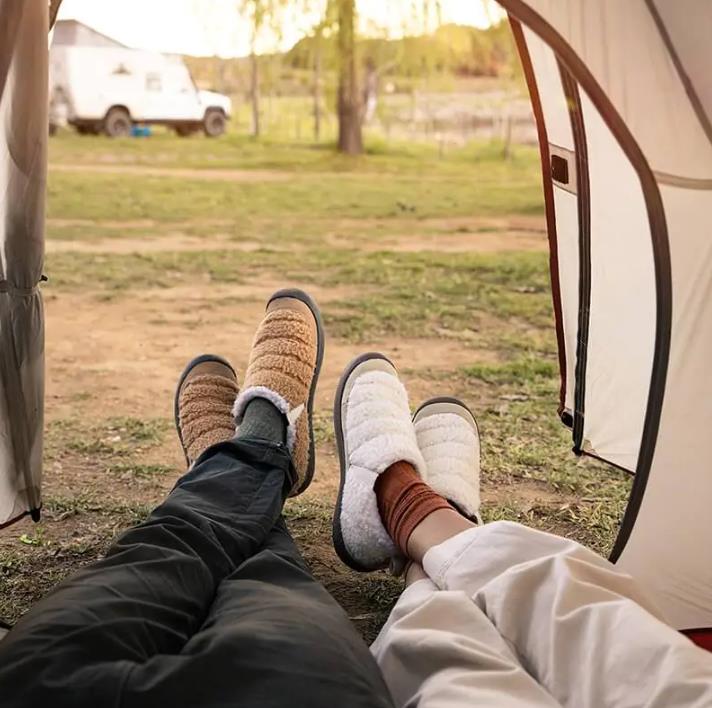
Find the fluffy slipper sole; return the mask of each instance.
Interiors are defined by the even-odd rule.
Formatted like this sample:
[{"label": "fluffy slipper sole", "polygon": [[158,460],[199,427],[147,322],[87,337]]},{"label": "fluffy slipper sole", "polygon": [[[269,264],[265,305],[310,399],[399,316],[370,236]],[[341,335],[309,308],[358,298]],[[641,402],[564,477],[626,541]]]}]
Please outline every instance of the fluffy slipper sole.
[{"label": "fluffy slipper sole", "polygon": [[237,375],[231,364],[224,358],[217,355],[205,354],[192,359],[187,365],[181,375],[177,384],[174,397],[174,419],[177,432],[181,446],[186,460],[186,464],[190,466],[187,450],[183,438],[180,424],[179,405],[180,395],[187,378],[193,369],[199,365],[208,362],[215,362],[226,366],[233,374],[237,382]]},{"label": "fluffy slipper sole", "polygon": [[270,298],[266,306],[278,299],[289,298],[298,300],[306,304],[313,316],[316,323],[317,335],[317,353],[313,376],[308,395],[306,407],[308,416],[309,436],[309,460],[304,479],[301,484],[290,496],[297,496],[305,491],[312,481],[315,471],[315,448],[313,426],[313,409],[315,395],[324,355],[325,343],[323,322],[319,307],[310,295],[302,290],[289,288],[277,291]]},{"label": "fluffy slipper sole", "polygon": [[369,572],[379,568],[367,567],[351,556],[345,544],[341,522],[344,492],[348,467],[344,429],[344,404],[347,400],[351,389],[357,377],[352,375],[359,369],[367,367],[369,361],[384,362],[396,372],[396,368],[388,358],[379,353],[370,352],[359,356],[352,361],[342,375],[337,388],[334,401],[334,427],[340,466],[340,484],[333,518],[332,533],[333,544],[339,558],[347,565],[353,569],[362,572]]}]

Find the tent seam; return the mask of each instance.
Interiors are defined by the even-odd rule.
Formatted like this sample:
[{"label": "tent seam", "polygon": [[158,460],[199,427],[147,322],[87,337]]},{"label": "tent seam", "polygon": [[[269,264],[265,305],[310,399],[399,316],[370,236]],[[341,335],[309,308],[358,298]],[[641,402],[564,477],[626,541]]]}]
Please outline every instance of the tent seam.
[{"label": "tent seam", "polygon": [[670,36],[660,15],[652,0],[645,0],[645,4],[649,11],[672,62],[685,89],[686,94],[702,128],[708,139],[712,144],[712,122],[709,117],[677,52]]},{"label": "tent seam", "polygon": [[579,245],[579,290],[577,346],[576,353],[573,432],[574,452],[579,456],[583,449],[588,345],[590,330],[591,276],[592,269],[591,256],[590,185],[588,169],[588,158],[586,136],[581,101],[577,83],[561,62],[557,60],[564,93],[567,100],[575,151]]}]

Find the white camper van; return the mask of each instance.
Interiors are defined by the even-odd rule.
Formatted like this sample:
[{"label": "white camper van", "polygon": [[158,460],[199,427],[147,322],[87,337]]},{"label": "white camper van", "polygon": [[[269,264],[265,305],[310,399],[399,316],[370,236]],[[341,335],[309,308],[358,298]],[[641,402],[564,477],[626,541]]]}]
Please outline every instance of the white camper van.
[{"label": "white camper van", "polygon": [[231,100],[225,95],[197,89],[182,58],[128,48],[78,23],[70,23],[78,27],[66,26],[55,35],[50,54],[50,122],[66,122],[82,134],[105,134],[111,137],[129,136],[134,124],[158,124],[171,127],[182,137],[201,130],[210,138],[224,134],[231,111]]}]

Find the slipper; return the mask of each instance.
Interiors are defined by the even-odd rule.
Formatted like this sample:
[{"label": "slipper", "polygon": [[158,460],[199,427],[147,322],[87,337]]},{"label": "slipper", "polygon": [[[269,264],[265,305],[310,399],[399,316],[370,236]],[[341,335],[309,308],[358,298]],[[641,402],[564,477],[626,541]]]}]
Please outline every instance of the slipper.
[{"label": "slipper", "polygon": [[337,553],[343,562],[355,570],[369,571],[385,567],[398,553],[383,524],[378,511],[374,485],[377,476],[397,461],[404,461],[412,464],[418,473],[423,476],[425,464],[418,447],[410,414],[407,394],[392,363],[381,354],[369,353],[358,357],[349,365],[342,376],[336,393],[334,405],[334,423],[341,473],[340,486],[333,521],[333,542]]},{"label": "slipper", "polygon": [[247,405],[255,398],[263,398],[271,402],[287,419],[287,446],[292,458],[293,485],[289,496],[296,496],[306,490],[313,478],[315,467],[315,450],[313,428],[313,409],[315,393],[324,353],[324,332],[319,308],[311,297],[301,290],[287,289],[276,292],[268,301],[265,316],[258,328],[253,345],[242,391],[235,402],[233,412],[237,425],[241,423]]},{"label": "slipper", "polygon": [[230,439],[235,436],[235,423],[231,410],[239,389],[236,373],[228,361],[216,355],[205,354],[195,358],[187,365],[180,377],[176,389],[174,400],[174,418],[178,435],[188,466],[192,466],[195,461],[207,448]]},{"label": "slipper", "polygon": [[420,406],[412,417],[418,445],[425,461],[424,481],[436,492],[450,502],[462,515],[479,524],[483,524],[480,515],[480,439],[478,426],[475,417],[463,402],[454,398],[441,397],[428,400]]}]

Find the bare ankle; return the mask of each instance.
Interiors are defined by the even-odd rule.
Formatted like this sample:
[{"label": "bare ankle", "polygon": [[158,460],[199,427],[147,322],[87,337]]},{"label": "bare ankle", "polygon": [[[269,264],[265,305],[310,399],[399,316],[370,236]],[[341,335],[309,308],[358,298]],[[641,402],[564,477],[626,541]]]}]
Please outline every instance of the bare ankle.
[{"label": "bare ankle", "polygon": [[411,533],[407,543],[407,556],[420,565],[426,552],[431,548],[468,529],[475,528],[475,524],[453,509],[440,509],[430,514],[421,521]]},{"label": "bare ankle", "polygon": [[415,562],[411,562],[408,567],[405,574],[405,583],[406,587],[411,585],[420,580],[427,579],[428,577],[421,565]]}]

